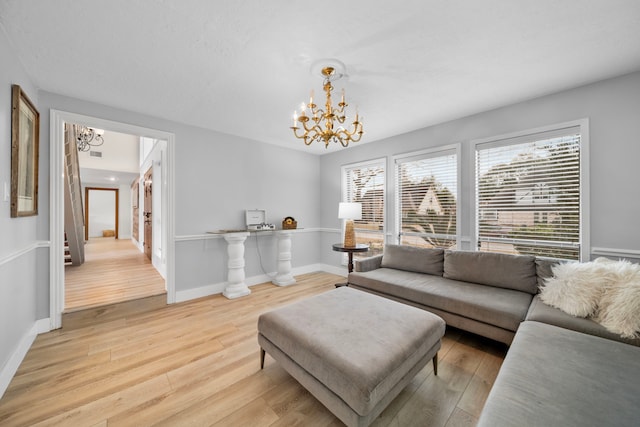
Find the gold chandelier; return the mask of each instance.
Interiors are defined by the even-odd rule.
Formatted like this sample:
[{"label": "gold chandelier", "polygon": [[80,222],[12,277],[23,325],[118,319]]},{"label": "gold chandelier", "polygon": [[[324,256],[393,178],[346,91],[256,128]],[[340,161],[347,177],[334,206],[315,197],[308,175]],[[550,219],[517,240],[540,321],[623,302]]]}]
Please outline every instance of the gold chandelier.
[{"label": "gold chandelier", "polygon": [[[332,107],[331,93],[333,89],[332,82],[341,78],[344,74],[336,70],[335,63],[342,64],[335,60],[334,64],[322,67],[320,71],[324,79],[323,89],[326,95],[325,110],[318,108],[313,99],[314,94],[312,90],[308,105],[302,102],[300,115],[295,111],[293,117],[293,124],[291,128],[296,138],[303,139],[305,144],[309,145],[315,141],[323,141],[327,149],[330,141],[339,143],[346,148],[350,142],[358,142],[364,133],[362,123],[359,119],[357,108],[351,130],[347,130],[342,125],[347,118],[345,109],[348,105],[345,101],[344,89],[342,89],[341,100],[336,107]],[[303,133],[299,134],[298,122],[302,125]],[[333,127],[337,125],[337,129]]]}]

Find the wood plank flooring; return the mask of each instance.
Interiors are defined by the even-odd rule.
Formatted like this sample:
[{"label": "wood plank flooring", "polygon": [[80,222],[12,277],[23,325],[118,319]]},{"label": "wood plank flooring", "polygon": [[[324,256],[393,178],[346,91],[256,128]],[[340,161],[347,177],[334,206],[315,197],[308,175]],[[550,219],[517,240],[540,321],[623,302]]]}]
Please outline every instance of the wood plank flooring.
[{"label": "wood plank flooring", "polygon": [[65,266],[65,313],[157,295],[166,295],[165,282],[146,256],[137,249],[130,239],[101,238],[92,238],[85,244],[85,263],[79,266]]},{"label": "wood plank flooring", "polygon": [[[261,313],[306,297],[330,290],[345,278],[326,273],[313,273],[296,277],[297,285],[283,288],[268,284],[253,286],[251,295],[233,301],[218,295],[172,305],[141,313],[131,312],[105,322],[96,314],[97,324],[85,316],[83,323],[38,336],[0,402],[0,426],[181,426],[185,425],[228,426],[341,426],[341,422],[291,377],[267,354],[265,370],[260,370],[257,336],[257,318]],[[504,345],[456,329],[448,329],[439,352],[439,376],[434,376],[430,362],[373,423],[375,427],[428,426],[474,426],[507,350]]]}]

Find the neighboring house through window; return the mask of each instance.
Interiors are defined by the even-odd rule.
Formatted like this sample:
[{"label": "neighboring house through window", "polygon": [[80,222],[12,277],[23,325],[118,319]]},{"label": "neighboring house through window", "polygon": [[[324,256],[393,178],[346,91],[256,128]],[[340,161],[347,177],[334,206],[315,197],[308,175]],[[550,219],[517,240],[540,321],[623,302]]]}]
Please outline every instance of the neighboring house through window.
[{"label": "neighboring house through window", "polygon": [[477,249],[481,251],[502,252],[575,260],[581,259],[585,228],[583,217],[584,194],[587,193],[584,161],[581,157],[585,150],[586,123],[576,123],[549,130],[486,141],[476,143],[476,229]]}]

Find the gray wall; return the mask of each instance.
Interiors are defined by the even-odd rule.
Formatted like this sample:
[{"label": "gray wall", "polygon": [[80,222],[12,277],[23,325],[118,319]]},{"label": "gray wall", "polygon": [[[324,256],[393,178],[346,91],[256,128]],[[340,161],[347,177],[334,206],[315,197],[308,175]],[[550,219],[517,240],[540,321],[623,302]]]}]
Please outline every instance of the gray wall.
[{"label": "gray wall", "polygon": [[[295,216],[300,227],[311,228],[318,227],[319,221],[317,190],[319,186],[319,157],[307,153],[283,148],[225,134],[46,92],[40,92],[42,111],[53,109],[175,133],[175,233],[178,240],[176,244],[176,292],[226,281],[226,243],[221,239],[180,240],[183,236],[201,235],[211,230],[237,228],[244,226],[246,209],[266,209],[267,221],[279,224],[285,216]],[[292,245],[294,250],[292,262],[293,267],[302,265],[316,252],[318,233],[309,241],[309,233],[294,234]],[[249,258],[251,248],[247,247],[246,277],[263,274],[260,265]],[[41,139],[43,145],[48,145],[49,136],[47,132]],[[265,254],[265,262],[274,257],[274,251]],[[43,122],[43,129],[49,129],[48,117]],[[47,188],[42,197],[49,197]],[[48,156],[40,161],[49,161]]]},{"label": "gray wall", "polygon": [[[25,336],[32,330],[38,317],[36,301],[42,288],[49,285],[47,279],[40,274],[43,268],[48,268],[48,250],[40,244],[48,238],[44,225],[48,219],[48,204],[42,202],[48,193],[48,178],[46,172],[40,175],[39,184],[39,216],[10,218],[10,201],[4,201],[4,185],[10,186],[11,176],[11,84],[18,84],[43,115],[43,111],[39,103],[37,89],[21,66],[17,57],[9,47],[4,34],[0,29],[0,57],[2,61],[0,68],[0,326],[0,370],[3,369]],[[41,156],[40,163],[47,162]]]},{"label": "gray wall", "polygon": [[[590,119],[590,235],[592,258],[602,254],[601,248],[640,254],[640,227],[637,222],[640,217],[640,169],[638,165],[640,153],[640,72],[631,74],[486,112],[322,156],[321,161],[321,222],[323,227],[336,228],[340,226],[336,211],[341,195],[341,165],[384,157],[390,159],[393,155],[455,143],[462,143],[462,204],[468,206],[472,196],[471,182],[474,170],[471,140],[532,129],[583,118]],[[387,198],[387,225],[393,225],[393,165],[388,162],[387,182],[391,197]],[[462,212],[461,231],[464,238],[468,240],[473,232],[473,213],[468,209]],[[324,252],[322,261],[328,263],[335,261],[335,254]]]}]

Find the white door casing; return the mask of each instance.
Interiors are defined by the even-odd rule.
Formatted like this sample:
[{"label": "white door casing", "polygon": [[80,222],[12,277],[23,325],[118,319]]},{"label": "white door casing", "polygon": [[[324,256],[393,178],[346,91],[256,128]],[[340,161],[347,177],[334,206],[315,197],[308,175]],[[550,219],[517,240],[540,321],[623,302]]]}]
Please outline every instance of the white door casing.
[{"label": "white door casing", "polygon": [[166,160],[164,165],[166,181],[162,179],[162,185],[166,186],[162,193],[166,196],[162,226],[162,236],[166,259],[166,273],[167,303],[175,303],[175,261],[174,250],[175,246],[174,197],[175,193],[174,168],[175,135],[171,133],[113,121],[52,109],[50,113],[50,274],[50,330],[61,328],[62,313],[64,309],[64,173],[64,123],[72,123],[124,133],[149,137],[166,141]]}]

